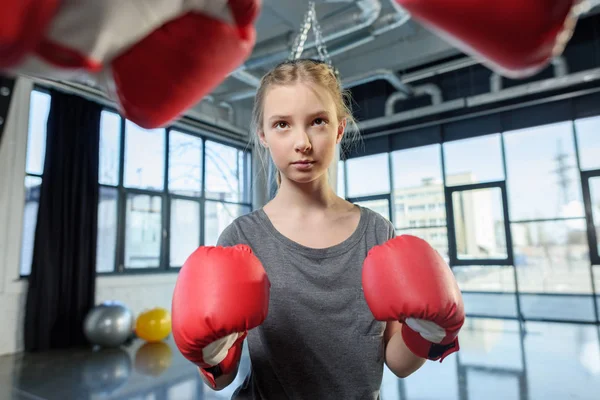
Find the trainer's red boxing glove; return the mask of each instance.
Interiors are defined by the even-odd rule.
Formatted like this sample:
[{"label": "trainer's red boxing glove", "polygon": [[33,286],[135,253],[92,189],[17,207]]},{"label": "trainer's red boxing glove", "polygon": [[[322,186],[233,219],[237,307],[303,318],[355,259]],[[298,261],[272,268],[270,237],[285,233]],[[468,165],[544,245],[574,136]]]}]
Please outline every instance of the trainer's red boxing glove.
[{"label": "trainer's red boxing glove", "polygon": [[403,235],[392,239],[381,245],[373,247],[363,263],[362,282],[365,299],[375,318],[381,321],[399,321],[403,323],[402,336],[407,347],[416,355],[423,358],[442,361],[447,355],[459,350],[458,334],[465,321],[464,307],[460,290],[451,270],[442,258],[425,240],[409,235]]},{"label": "trainer's red boxing glove", "polygon": [[260,11],[261,0],[27,0],[9,0],[8,9],[3,7],[0,23],[0,69],[9,73],[80,82],[94,85],[105,91],[117,104],[125,117],[144,128],[154,128],[163,126],[175,119],[209,93],[250,56],[255,43],[254,23]]},{"label": "trainer's red boxing glove", "polygon": [[5,68],[10,67],[21,62],[24,57],[35,48],[42,39],[49,24],[55,14],[58,7],[59,0],[3,0],[0,15],[0,68]]},{"label": "trainer's red boxing glove", "polygon": [[185,262],[178,276],[172,300],[172,331],[175,342],[182,355],[199,367],[202,373],[215,389],[218,376],[230,374],[237,365],[240,359],[243,341],[248,331],[261,324],[267,316],[269,299],[270,284],[262,264],[247,245],[238,245],[231,247],[199,247]]},{"label": "trainer's red boxing glove", "polygon": [[260,0],[213,0],[199,2],[205,9],[196,9],[172,20],[154,31],[121,54],[112,63],[109,72],[109,81],[114,81],[114,96],[119,99],[124,115],[143,127],[150,128],[164,125],[198,102],[222,82],[249,57],[255,44],[256,34],[253,24],[260,11]]},{"label": "trainer's red boxing glove", "polygon": [[394,0],[416,20],[460,50],[477,58],[488,67],[509,78],[523,78],[533,75],[549,64],[552,58],[561,54],[570,39],[582,7],[577,7],[581,0]]}]

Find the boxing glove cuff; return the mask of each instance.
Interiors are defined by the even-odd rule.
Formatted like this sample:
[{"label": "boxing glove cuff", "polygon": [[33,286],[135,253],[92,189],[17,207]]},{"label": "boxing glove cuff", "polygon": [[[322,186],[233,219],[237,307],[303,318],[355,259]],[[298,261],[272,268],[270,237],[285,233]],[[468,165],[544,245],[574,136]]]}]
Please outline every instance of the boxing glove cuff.
[{"label": "boxing glove cuff", "polygon": [[445,357],[459,350],[459,344],[458,337],[455,337],[451,342],[437,344],[429,341],[422,337],[420,333],[412,329],[405,323],[402,326],[402,337],[407,347],[416,355],[420,357],[435,361],[439,360],[441,363]]},{"label": "boxing glove cuff", "polygon": [[225,359],[217,365],[211,366],[203,363],[198,365],[201,374],[205,377],[206,381],[210,384],[211,388],[216,389],[216,379],[223,375],[227,375],[234,371],[241,357],[243,342],[248,333],[246,332],[239,337],[230,349]]}]

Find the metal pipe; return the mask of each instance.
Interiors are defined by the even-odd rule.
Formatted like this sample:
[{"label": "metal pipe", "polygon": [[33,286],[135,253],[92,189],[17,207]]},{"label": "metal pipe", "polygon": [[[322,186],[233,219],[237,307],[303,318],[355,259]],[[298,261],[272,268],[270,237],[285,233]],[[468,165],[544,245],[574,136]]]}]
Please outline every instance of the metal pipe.
[{"label": "metal pipe", "polygon": [[490,93],[444,102],[438,105],[420,108],[383,117],[371,119],[358,123],[358,130],[365,130],[383,127],[395,123],[408,121],[417,117],[436,114],[442,112],[464,108],[470,108],[506,100],[513,99],[532,94],[537,94],[559,89],[565,89],[586,82],[600,81],[600,68],[596,68],[564,76],[541,80],[502,90],[496,93]]},{"label": "metal pipe", "polygon": [[[558,77],[567,76],[569,69],[568,64],[564,56],[556,56],[550,61],[553,66],[554,77]],[[495,71],[490,77],[490,88],[491,92],[496,93],[502,90],[503,86],[502,82],[504,77]]]},{"label": "metal pipe", "polygon": [[437,106],[443,102],[443,98],[441,89],[437,85],[433,84],[424,84],[414,88],[414,95],[416,96],[427,95],[431,96],[432,104]]},{"label": "metal pipe", "polygon": [[255,76],[244,69],[243,68],[239,68],[231,73],[230,76],[236,79],[253,87],[258,87],[260,84],[261,79]]},{"label": "metal pipe", "polygon": [[[425,84],[413,88],[412,91],[414,97],[425,95],[431,96],[432,104],[434,106],[442,104],[443,100],[442,93],[441,89],[437,86],[433,84]],[[395,104],[400,100],[404,100],[410,97],[407,93],[401,92],[396,92],[390,95],[386,101],[385,108],[385,116],[392,116],[395,112]]]},{"label": "metal pipe", "polygon": [[406,85],[402,81],[393,71],[386,69],[380,69],[369,72],[345,79],[342,83],[345,88],[351,88],[378,80],[385,80],[397,90],[404,93],[411,94],[412,90]]},{"label": "metal pipe", "polygon": [[497,73],[493,73],[490,77],[490,88],[491,92],[495,93],[501,91],[502,89],[502,77],[501,75]]},{"label": "metal pipe", "polygon": [[[343,87],[348,88],[375,81],[376,80],[385,80],[393,86],[397,90],[400,92],[405,92],[411,94],[412,90],[406,85],[402,81],[393,71],[385,69],[381,69],[345,79],[342,83]],[[256,89],[248,89],[250,90],[240,91],[225,95],[220,98],[224,101],[233,102],[243,100],[253,97],[256,93]]]},{"label": "metal pipe", "polygon": [[229,122],[233,124],[234,122],[234,109],[232,105],[231,104],[224,101],[221,101],[219,104],[220,107],[225,109],[226,111],[227,109],[227,115]]},{"label": "metal pipe", "polygon": [[[380,14],[382,6],[380,0],[360,0],[355,4],[362,10],[358,13],[354,13],[339,20],[330,22],[324,21],[320,21],[321,25],[328,27],[323,32],[323,41],[326,43],[343,37],[359,31],[372,25],[378,18]],[[244,63],[244,68],[248,69],[252,69],[279,62],[287,58],[290,53],[290,46],[287,39],[264,50],[259,48],[254,51],[259,55],[248,60]],[[316,41],[307,42],[304,46],[305,51],[316,47]]]}]

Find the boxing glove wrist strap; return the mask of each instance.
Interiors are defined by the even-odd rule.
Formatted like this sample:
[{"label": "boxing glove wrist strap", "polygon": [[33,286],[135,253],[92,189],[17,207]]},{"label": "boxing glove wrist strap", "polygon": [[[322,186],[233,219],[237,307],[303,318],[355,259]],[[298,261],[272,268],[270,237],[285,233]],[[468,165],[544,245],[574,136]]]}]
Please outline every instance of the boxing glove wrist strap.
[{"label": "boxing glove wrist strap", "polygon": [[459,345],[458,338],[456,338],[450,342],[437,344],[427,340],[418,332],[412,329],[406,323],[402,325],[402,337],[407,347],[416,355],[420,357],[435,361],[440,360],[441,363],[445,357],[459,350]]}]

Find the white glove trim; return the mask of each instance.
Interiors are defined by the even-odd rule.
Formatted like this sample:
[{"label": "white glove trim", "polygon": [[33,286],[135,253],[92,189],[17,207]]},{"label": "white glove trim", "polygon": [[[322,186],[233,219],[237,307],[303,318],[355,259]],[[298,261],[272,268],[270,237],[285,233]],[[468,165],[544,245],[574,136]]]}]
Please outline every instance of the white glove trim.
[{"label": "white glove trim", "polygon": [[165,23],[192,10],[199,11],[228,23],[234,22],[227,0],[63,0],[57,14],[51,23],[47,38],[54,42],[75,50],[92,60],[103,63],[108,63],[123,51],[131,46]]},{"label": "white glove trim", "polygon": [[423,320],[411,318],[407,318],[405,322],[412,330],[418,332],[422,337],[430,342],[438,344],[445,338],[446,334],[445,330],[436,324],[430,321]]},{"label": "white glove trim", "polygon": [[223,361],[226,357],[229,351],[233,345],[244,333],[234,333],[227,336],[217,340],[213,342],[206,346],[203,350],[203,358],[204,362],[213,366],[218,364]]}]

